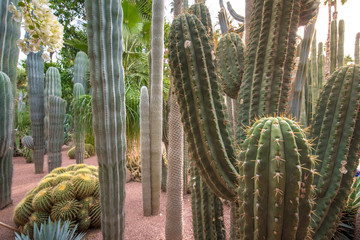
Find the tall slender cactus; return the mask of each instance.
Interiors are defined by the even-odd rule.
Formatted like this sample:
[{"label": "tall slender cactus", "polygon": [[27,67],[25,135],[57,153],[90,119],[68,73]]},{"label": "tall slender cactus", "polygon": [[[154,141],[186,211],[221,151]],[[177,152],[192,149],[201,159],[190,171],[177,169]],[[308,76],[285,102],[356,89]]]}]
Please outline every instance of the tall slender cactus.
[{"label": "tall slender cactus", "polygon": [[2,209],[11,203],[12,203],[11,196],[12,174],[12,150],[14,122],[14,101],[13,90],[11,82],[8,76],[4,73],[0,71],[0,209]]},{"label": "tall slender cactus", "polygon": [[43,173],[43,167],[45,148],[45,140],[44,119],[45,115],[44,102],[44,62],[41,56],[43,51],[40,51],[36,53],[29,53],[27,56],[27,69],[29,93],[29,101],[30,109],[31,125],[32,135],[34,143],[33,158],[34,163],[35,167],[35,173]]},{"label": "tall slender cactus", "polygon": [[345,24],[344,20],[341,19],[339,22],[338,36],[337,61],[337,67],[339,68],[343,66],[344,64],[344,42],[345,28]]},{"label": "tall slender cactus", "polygon": [[[77,164],[84,163],[85,145],[85,129],[83,125],[81,122],[80,116],[76,115],[74,117],[75,138],[75,156],[76,162]],[[80,98],[81,96],[85,94],[84,88],[82,84],[83,83],[78,82],[74,84],[73,93],[73,95],[75,100]]]},{"label": "tall slender cactus", "polygon": [[86,8],[88,24],[87,32],[88,38],[90,67],[90,78],[93,96],[92,100],[93,116],[93,126],[99,166],[100,197],[101,201],[101,221],[103,240],[124,239],[125,217],[124,207],[125,199],[126,157],[126,144],[125,131],[126,123],[125,92],[124,73],[122,65],[122,55],[123,51],[122,40],[122,26],[123,14],[120,0],[99,0],[97,1],[86,1]]},{"label": "tall slender cactus", "polygon": [[354,60],[355,58],[355,64],[360,64],[360,56],[359,58],[360,54],[360,32],[356,34],[355,47]]},{"label": "tall slender cactus", "polygon": [[151,182],[152,196],[151,194],[152,202],[152,215],[158,215],[160,212],[160,203],[161,181],[161,169],[162,147],[162,93],[163,71],[164,27],[164,0],[153,0],[152,5],[151,48],[151,81],[150,108],[150,115],[151,127],[150,131],[151,135]]},{"label": "tall slender cactus", "polygon": [[73,80],[74,84],[79,83],[83,84],[84,92],[86,95],[88,92],[88,87],[87,80],[86,76],[89,70],[89,62],[87,54],[81,51],[79,51],[76,55],[75,61],[74,64],[74,75]]}]

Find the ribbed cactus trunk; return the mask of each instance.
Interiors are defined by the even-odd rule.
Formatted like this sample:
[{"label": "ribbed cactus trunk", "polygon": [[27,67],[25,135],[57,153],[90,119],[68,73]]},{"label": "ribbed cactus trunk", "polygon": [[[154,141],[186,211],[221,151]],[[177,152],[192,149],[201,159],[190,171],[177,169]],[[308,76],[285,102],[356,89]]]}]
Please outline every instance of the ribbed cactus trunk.
[{"label": "ribbed cactus trunk", "polygon": [[[84,163],[85,145],[85,129],[82,123],[81,122],[80,116],[75,115],[77,116],[74,116],[75,139],[75,156],[76,162],[77,164]],[[81,96],[85,94],[84,88],[82,84],[83,83],[78,82],[74,84],[73,93],[73,95],[75,100],[80,98]]]},{"label": "ribbed cactus trunk", "polygon": [[98,157],[99,169],[100,193],[102,211],[101,216],[102,235],[104,240],[124,239],[125,217],[124,205],[125,197],[126,159],[126,124],[125,91],[124,74],[122,64],[122,55],[123,51],[122,40],[122,26],[123,14],[120,0],[99,0],[97,1],[87,1],[86,6],[88,25],[87,31],[88,37],[90,78],[92,89],[93,126],[95,138],[96,152]]},{"label": "ribbed cactus trunk", "polygon": [[330,60],[330,74],[332,74],[335,70],[337,66],[337,41],[338,37],[337,28],[337,23],[334,19],[331,23],[331,37],[330,44],[331,50],[330,55],[331,53]]},{"label": "ribbed cactus trunk", "polygon": [[344,20],[340,20],[339,23],[338,36],[337,61],[337,67],[339,68],[343,66],[344,64],[344,42],[345,28],[345,24]]},{"label": "ribbed cactus trunk", "polygon": [[150,119],[149,97],[147,88],[144,85],[141,89],[140,102],[140,148],[141,168],[142,190],[143,212],[144,216],[151,216],[151,177],[150,154]]},{"label": "ribbed cactus trunk", "polygon": [[158,215],[160,211],[161,173],[162,145],[162,88],[163,79],[164,33],[164,0],[153,0],[152,5],[151,48],[151,83],[150,106],[150,115],[151,127],[150,131],[151,137],[151,188],[152,192],[151,196],[152,200],[152,215]]},{"label": "ribbed cactus trunk", "polygon": [[12,203],[11,196],[11,190],[13,169],[12,160],[12,152],[14,121],[14,101],[13,90],[11,82],[8,76],[4,73],[0,71],[0,209],[4,208],[8,205]]},{"label": "ribbed cactus trunk", "polygon": [[43,173],[43,167],[45,148],[45,140],[44,119],[45,115],[44,102],[44,62],[41,56],[42,54],[42,50],[37,53],[32,53],[32,52],[27,55],[27,67],[29,100],[31,123],[32,136],[34,142],[33,159],[35,167],[35,173]]},{"label": "ribbed cactus trunk", "polygon": [[48,104],[49,104],[49,123],[48,128],[49,126],[48,133],[49,133],[48,140],[48,171],[50,172],[54,169],[61,166],[62,162],[61,150],[63,145],[64,127],[64,123],[66,112],[66,105],[67,105],[66,101],[56,96],[50,96]]},{"label": "ribbed cactus trunk", "polygon": [[87,54],[81,51],[79,51],[76,55],[75,61],[74,64],[74,75],[73,80],[74,84],[79,83],[83,84],[84,92],[86,95],[88,92],[88,85],[86,76],[89,71],[89,60]]},{"label": "ribbed cactus trunk", "polygon": [[49,113],[50,111],[49,100],[51,96],[56,96],[61,98],[62,94],[61,79],[60,74],[57,68],[55,67],[49,67],[46,73],[46,81],[44,93],[44,106],[45,112],[44,125],[45,137],[48,142],[49,136]]}]

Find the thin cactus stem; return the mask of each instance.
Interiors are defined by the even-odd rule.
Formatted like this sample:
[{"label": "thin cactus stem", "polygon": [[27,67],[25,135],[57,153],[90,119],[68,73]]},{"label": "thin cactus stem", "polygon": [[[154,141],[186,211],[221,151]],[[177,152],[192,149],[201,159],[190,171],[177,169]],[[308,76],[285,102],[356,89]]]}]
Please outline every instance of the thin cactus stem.
[{"label": "thin cactus stem", "polygon": [[227,7],[230,14],[236,21],[243,23],[245,20],[245,18],[237,13],[236,12],[233,8],[230,2],[227,2]]}]

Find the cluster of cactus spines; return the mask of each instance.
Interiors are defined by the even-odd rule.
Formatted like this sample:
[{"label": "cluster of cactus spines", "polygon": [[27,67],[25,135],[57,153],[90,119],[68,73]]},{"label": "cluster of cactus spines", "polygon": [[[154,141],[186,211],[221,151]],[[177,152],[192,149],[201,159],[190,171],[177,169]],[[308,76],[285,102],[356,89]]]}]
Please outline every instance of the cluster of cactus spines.
[{"label": "cluster of cactus spines", "polygon": [[[85,150],[85,129],[82,123],[81,122],[80,116],[74,116],[75,139],[75,153],[76,163],[82,163],[84,162]],[[82,83],[78,82],[74,84],[73,93],[73,95],[75,100],[80,98],[81,96],[85,94],[84,88]]]},{"label": "cluster of cactus spines", "polygon": [[[76,164],[65,167],[57,168],[43,178],[36,187],[29,191],[24,198],[16,207],[14,213],[13,220],[20,231],[25,233],[33,228],[34,223],[40,224],[47,221],[49,217],[54,221],[60,221],[70,220],[72,225],[79,224],[77,231],[86,231],[90,226],[95,227],[100,227],[100,216],[101,212],[99,195],[95,196],[94,185],[99,189],[97,167],[92,166],[88,166],[84,164]],[[81,183],[82,187],[78,188],[75,186],[79,186],[79,176],[86,177],[89,181]],[[92,189],[85,194],[77,194],[84,191],[80,189]],[[65,173],[68,177],[66,178],[62,177]]]},{"label": "cluster of cactus spines", "polygon": [[150,154],[150,135],[149,102],[149,98],[147,89],[144,85],[141,89],[140,100],[140,150],[141,162],[142,190],[142,194],[143,208],[144,216],[151,216],[151,187]]},{"label": "cluster of cactus spines", "polygon": [[8,76],[4,73],[0,71],[0,209],[5,207],[12,202],[11,197],[12,173],[12,150],[14,122],[14,100],[12,84]]},{"label": "cluster of cactus spines", "polygon": [[22,144],[27,148],[33,150],[34,148],[34,142],[32,137],[30,136],[24,136],[21,140]]},{"label": "cluster of cactus spines", "polygon": [[344,40],[345,24],[344,20],[340,20],[339,22],[338,31],[338,38],[337,55],[337,67],[339,68],[343,66],[344,64]]},{"label": "cluster of cactus spines", "polygon": [[[103,239],[124,239],[125,217],[124,205],[125,201],[126,165],[126,144],[125,133],[126,129],[125,106],[125,91],[124,74],[122,64],[122,55],[123,51],[122,40],[122,9],[120,0],[100,0],[95,2],[91,1],[86,1],[86,8],[88,24],[87,33],[88,34],[90,79],[92,88],[93,127],[96,145],[95,147],[98,158],[99,170],[100,193],[102,212],[101,222]],[[104,16],[100,25],[99,16]],[[98,70],[103,68],[103,72]],[[106,142],[106,148],[103,147]]]},{"label": "cluster of cactus spines", "polygon": [[333,20],[331,23],[331,34],[330,45],[331,49],[330,54],[331,52],[330,59],[330,74],[331,74],[335,71],[337,64],[337,41],[338,37],[337,28],[337,24],[336,20]]},{"label": "cluster of cactus spines", "polygon": [[213,32],[211,18],[209,10],[204,3],[197,3],[190,6],[189,11],[190,14],[193,14],[198,17],[198,18],[202,23],[204,26],[209,37],[212,38],[213,34]]},{"label": "cluster of cactus spines", "polygon": [[50,172],[54,169],[61,166],[62,161],[61,150],[63,145],[64,125],[65,116],[66,112],[66,108],[67,104],[66,101],[56,96],[50,96],[48,104],[49,104],[49,117],[48,134],[49,132],[48,139],[48,171]]},{"label": "cluster of cactus spines", "polygon": [[51,96],[55,96],[60,97],[62,96],[61,79],[60,74],[57,68],[55,67],[49,67],[46,73],[46,81],[44,93],[44,101],[45,116],[44,120],[45,130],[45,137],[47,141],[49,137],[49,110],[50,112],[49,100]]},{"label": "cluster of cactus spines", "polygon": [[313,142],[317,145],[315,153],[320,161],[316,167],[319,176],[315,176],[314,181],[317,190],[316,194],[312,225],[313,229],[313,239],[322,239],[331,237],[336,229],[336,225],[351,186],[358,162],[358,158],[357,153],[359,149],[360,133],[360,98],[359,94],[360,88],[360,66],[348,66],[341,68],[333,73],[324,87],[318,102],[317,111],[312,129],[312,137],[319,137]]},{"label": "cluster of cactus spines", "polygon": [[240,154],[240,177],[239,191],[240,213],[241,219],[239,224],[241,239],[281,239],[281,236],[286,236],[287,239],[305,239],[309,233],[309,229],[311,205],[311,187],[313,176],[313,171],[314,164],[311,154],[311,147],[300,127],[292,120],[282,117],[270,117],[257,120],[248,131],[247,137],[242,146],[242,150]]},{"label": "cluster of cactus spines", "polygon": [[239,35],[235,33],[229,33],[221,37],[216,50],[217,62],[219,67],[219,71],[224,91],[230,98],[236,99],[240,88],[243,71],[244,54],[243,45],[242,41]]},{"label": "cluster of cactus spines", "polygon": [[[222,98],[219,94],[220,89],[214,63],[212,60],[212,50],[206,29],[197,17],[193,15],[185,14],[175,18],[171,27],[169,37],[169,55],[172,74],[174,77],[174,87],[177,92],[178,101],[181,108],[184,127],[189,144],[189,149],[195,160],[200,173],[203,177],[203,181],[219,196],[228,199],[236,199],[236,170],[232,163],[235,159],[235,154],[232,148],[230,139],[225,122],[224,110],[225,108],[222,104]],[[190,116],[192,112],[198,114],[198,119]],[[201,138],[207,138],[207,142],[202,141]],[[213,130],[220,129],[220,133]],[[201,84],[202,88],[197,88]]]},{"label": "cluster of cactus spines", "polygon": [[191,203],[193,219],[193,228],[194,236],[195,240],[210,239],[226,239],[223,214],[223,206],[221,200],[212,193],[211,191],[201,179],[200,175],[196,166],[193,161],[191,163],[191,180],[190,184],[191,188]]},{"label": "cluster of cactus spines", "polygon": [[355,45],[355,52],[354,54],[355,64],[360,64],[360,32],[356,34]]},{"label": "cluster of cactus spines", "polygon": [[45,139],[44,134],[44,118],[45,114],[44,107],[44,62],[42,58],[42,51],[38,51],[40,52],[34,53],[30,52],[27,56],[27,64],[28,86],[31,123],[32,136],[34,141],[34,146],[33,157],[35,168],[35,173],[43,173],[43,165],[45,149],[44,146]]},{"label": "cluster of cactus spines", "polygon": [[83,86],[85,94],[87,94],[88,93],[87,74],[89,71],[89,62],[87,54],[81,51],[79,51],[76,55],[75,61],[74,64],[74,75],[73,80],[74,84],[79,83],[81,83]]}]

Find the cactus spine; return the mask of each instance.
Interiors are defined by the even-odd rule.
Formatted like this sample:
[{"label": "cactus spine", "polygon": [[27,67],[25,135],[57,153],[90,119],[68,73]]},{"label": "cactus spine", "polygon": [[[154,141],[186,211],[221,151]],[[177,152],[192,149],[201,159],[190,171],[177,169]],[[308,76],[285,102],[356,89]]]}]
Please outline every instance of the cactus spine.
[{"label": "cactus spine", "polygon": [[54,169],[61,166],[62,159],[61,154],[61,149],[63,145],[64,125],[65,116],[66,112],[66,101],[56,96],[50,96],[48,104],[49,104],[49,117],[48,134],[49,132],[48,139],[48,171],[50,172]]},{"label": "cactus spine", "polygon": [[[85,130],[83,124],[81,124],[80,116],[74,116],[75,139],[75,154],[76,162],[77,164],[82,163],[84,163],[85,145]],[[73,93],[75,100],[80,98],[81,96],[85,94],[83,85],[79,82],[78,82],[74,84]]]},{"label": "cactus spine", "polygon": [[142,190],[143,212],[144,216],[151,216],[151,181],[150,158],[150,130],[149,107],[149,98],[147,89],[144,85],[141,89],[140,102],[140,142],[141,170],[142,186]]},{"label": "cactus spine", "polygon": [[44,92],[44,102],[45,116],[44,120],[45,132],[45,137],[48,141],[49,135],[49,110],[50,112],[49,100],[51,96],[56,96],[61,98],[62,94],[61,81],[60,74],[57,68],[53,67],[49,67],[46,73],[46,84]]},{"label": "cactus spine", "polygon": [[35,173],[43,173],[44,152],[45,152],[44,144],[45,140],[44,133],[44,118],[45,114],[44,109],[44,62],[42,58],[42,50],[37,53],[32,53],[32,52],[27,55],[27,68],[29,92],[29,100],[31,121],[31,125],[32,135],[34,143],[33,157],[35,168]]},{"label": "cactus spine", "polygon": [[3,72],[0,72],[0,209],[4,208],[8,205],[12,203],[11,196],[12,174],[13,174],[12,165],[12,152],[14,121],[14,100],[12,84],[9,77]]},{"label": "cactus spine", "polygon": [[88,92],[88,87],[86,75],[88,73],[89,69],[89,62],[87,54],[81,51],[79,51],[76,55],[74,66],[74,75],[73,80],[74,84],[79,83],[83,84],[84,92],[86,95]]},{"label": "cactus spine", "polygon": [[98,1],[86,1],[86,8],[88,23],[87,34],[88,34],[90,78],[91,82],[93,96],[92,100],[93,116],[93,125],[96,147],[95,147],[98,158],[99,166],[100,197],[101,201],[101,224],[103,240],[124,239],[125,217],[124,207],[125,195],[126,157],[126,147],[125,128],[126,124],[125,91],[124,74],[122,64],[122,55],[123,51],[122,40],[122,23],[123,17],[121,4],[121,0],[100,0]]}]

